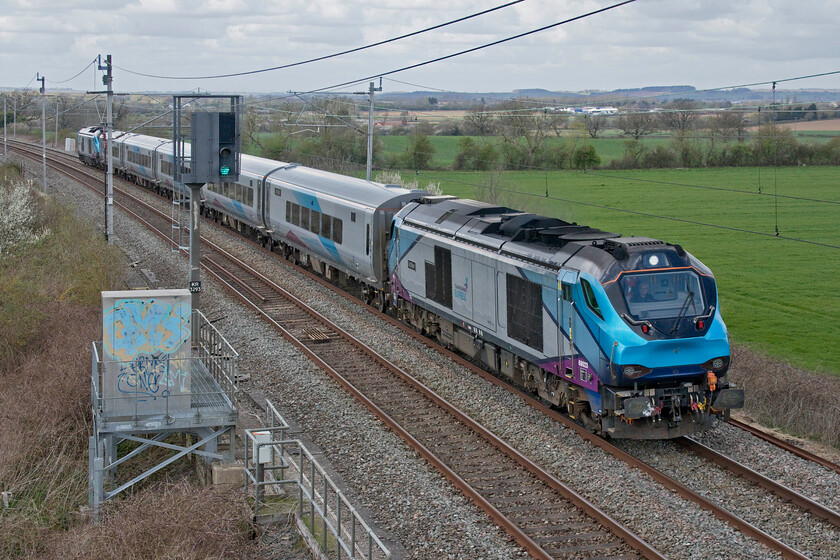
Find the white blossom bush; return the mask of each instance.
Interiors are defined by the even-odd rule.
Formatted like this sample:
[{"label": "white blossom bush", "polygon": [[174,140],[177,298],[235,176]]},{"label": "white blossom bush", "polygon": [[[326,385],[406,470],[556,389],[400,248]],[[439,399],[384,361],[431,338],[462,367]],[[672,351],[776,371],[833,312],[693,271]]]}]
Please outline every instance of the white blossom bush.
[{"label": "white blossom bush", "polygon": [[22,181],[14,181],[0,186],[0,258],[6,255],[14,248],[21,245],[36,243],[48,235],[50,230],[39,226],[36,194],[30,182]]},{"label": "white blossom bush", "polygon": [[[402,177],[399,171],[388,170],[390,171],[380,171],[374,178],[375,181],[386,184],[399,185],[407,189],[418,189],[418,180],[410,181],[405,181]],[[432,195],[439,195],[443,194],[439,182],[430,181],[428,185],[424,189]]]}]

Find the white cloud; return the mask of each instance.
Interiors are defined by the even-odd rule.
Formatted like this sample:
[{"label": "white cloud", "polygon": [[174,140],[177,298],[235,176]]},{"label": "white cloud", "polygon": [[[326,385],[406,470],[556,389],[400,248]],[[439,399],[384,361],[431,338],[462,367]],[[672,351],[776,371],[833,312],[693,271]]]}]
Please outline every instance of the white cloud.
[{"label": "white cloud", "polygon": [[[829,0],[771,0],[680,2],[669,0],[643,0],[534,35],[394,76],[399,79],[444,89],[508,91],[516,88],[577,89],[634,87],[675,83],[711,87],[778,79],[840,69],[840,10]],[[3,87],[23,86],[36,70],[60,79],[72,76],[98,54],[112,54],[117,66],[145,73],[167,75],[203,75],[248,71],[330,54],[413,31],[486,9],[490,4],[476,0],[373,0],[363,3],[335,0],[286,0],[278,2],[259,0],[96,0],[34,1],[7,0],[0,22],[0,60],[4,69]],[[610,5],[604,0],[529,0],[511,7],[410,39],[328,61],[244,78],[191,83],[141,78],[123,72],[116,75],[115,86],[121,90],[190,89],[277,91],[312,89],[364,77],[466,49],[586,13]],[[787,86],[840,88],[840,77],[791,83]]]}]

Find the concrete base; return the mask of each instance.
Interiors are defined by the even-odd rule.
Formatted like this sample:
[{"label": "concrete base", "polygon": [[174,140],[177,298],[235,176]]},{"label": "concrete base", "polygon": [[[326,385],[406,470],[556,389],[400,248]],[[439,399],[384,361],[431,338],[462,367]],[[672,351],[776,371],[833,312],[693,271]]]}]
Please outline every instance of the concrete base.
[{"label": "concrete base", "polygon": [[214,485],[243,485],[245,476],[244,470],[242,462],[237,461],[229,463],[222,463],[216,462],[212,464],[211,471],[211,483]]}]

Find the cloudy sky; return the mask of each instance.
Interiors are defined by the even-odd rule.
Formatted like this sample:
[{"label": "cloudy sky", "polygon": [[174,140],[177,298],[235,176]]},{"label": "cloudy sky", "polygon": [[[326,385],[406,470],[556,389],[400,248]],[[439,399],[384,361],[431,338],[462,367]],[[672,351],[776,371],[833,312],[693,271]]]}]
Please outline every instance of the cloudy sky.
[{"label": "cloudy sky", "polygon": [[[257,70],[330,54],[387,39],[504,4],[506,0],[369,0],[354,2],[346,0],[3,0],[0,8],[0,87],[33,87],[36,71],[46,76],[48,89],[61,87],[88,90],[100,87],[91,68],[64,84],[99,55],[113,55],[115,91],[163,91],[260,92],[305,91],[361,79],[485,44],[609,6],[619,0],[526,0],[492,13],[401,41],[312,64],[236,78],[172,80],[138,76],[127,71],[164,76],[205,76]],[[516,40],[434,64],[394,74],[384,84],[387,92],[432,89],[463,91],[507,91],[526,88],[573,91],[684,84],[707,88],[776,80],[840,70],[840,5],[834,0],[639,0],[624,6]],[[840,74],[779,84],[781,88],[840,88]]]}]

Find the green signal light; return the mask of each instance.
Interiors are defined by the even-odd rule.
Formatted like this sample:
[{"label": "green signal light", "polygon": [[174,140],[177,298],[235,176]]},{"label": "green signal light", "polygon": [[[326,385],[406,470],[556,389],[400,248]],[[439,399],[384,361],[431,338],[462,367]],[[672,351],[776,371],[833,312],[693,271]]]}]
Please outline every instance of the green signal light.
[{"label": "green signal light", "polygon": [[225,176],[229,175],[230,173],[230,167],[226,165],[222,165],[220,169],[220,175]]}]

